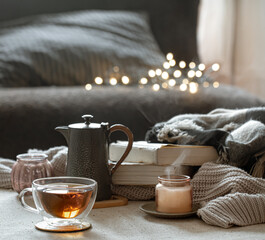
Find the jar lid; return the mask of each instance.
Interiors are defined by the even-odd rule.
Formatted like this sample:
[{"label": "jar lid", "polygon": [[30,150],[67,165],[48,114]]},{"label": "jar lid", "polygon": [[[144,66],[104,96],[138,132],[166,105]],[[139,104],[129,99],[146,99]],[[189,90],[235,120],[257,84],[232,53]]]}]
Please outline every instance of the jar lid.
[{"label": "jar lid", "polygon": [[161,175],[163,176],[159,176],[158,179],[160,181],[171,182],[180,183],[189,182],[190,180],[190,176],[184,175]]},{"label": "jar lid", "polygon": [[20,154],[15,157],[19,160],[28,161],[39,161],[47,159],[49,157],[46,154],[42,153],[23,153],[25,154]]}]

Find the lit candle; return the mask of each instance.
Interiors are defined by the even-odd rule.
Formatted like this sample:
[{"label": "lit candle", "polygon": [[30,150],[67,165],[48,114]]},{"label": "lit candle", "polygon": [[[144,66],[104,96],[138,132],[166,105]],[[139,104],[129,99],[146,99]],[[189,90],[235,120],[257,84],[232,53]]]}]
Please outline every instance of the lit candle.
[{"label": "lit candle", "polygon": [[190,184],[190,177],[182,175],[176,175],[172,176],[164,176],[158,177],[159,182],[156,187],[156,209],[158,212],[171,213],[184,213],[192,211],[192,187]]}]

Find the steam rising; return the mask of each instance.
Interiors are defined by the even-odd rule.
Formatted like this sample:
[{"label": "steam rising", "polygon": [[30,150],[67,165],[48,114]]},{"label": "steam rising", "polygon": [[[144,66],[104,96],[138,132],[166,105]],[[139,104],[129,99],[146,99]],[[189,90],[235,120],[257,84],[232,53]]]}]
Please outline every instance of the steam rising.
[{"label": "steam rising", "polygon": [[172,164],[165,169],[165,174],[170,180],[170,176],[175,174],[183,175],[190,175],[190,168],[192,167],[188,166],[182,165],[184,161],[184,159],[190,155],[191,149],[188,149],[184,148],[181,153]]}]

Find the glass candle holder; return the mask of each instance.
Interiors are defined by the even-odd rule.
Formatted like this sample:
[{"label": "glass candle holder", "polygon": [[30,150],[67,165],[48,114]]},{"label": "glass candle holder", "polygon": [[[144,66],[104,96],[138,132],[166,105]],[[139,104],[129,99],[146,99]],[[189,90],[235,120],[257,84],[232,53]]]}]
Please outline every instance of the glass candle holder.
[{"label": "glass candle holder", "polygon": [[51,163],[50,163],[47,158],[49,157],[45,154],[35,153],[27,153],[23,154],[17,155],[17,160],[14,164],[12,168],[11,175],[11,180],[13,189],[19,193],[20,192],[25,188],[27,188],[31,186],[33,180],[40,178],[49,177],[53,176],[53,171]]},{"label": "glass candle holder", "polygon": [[156,209],[158,212],[171,213],[186,213],[192,211],[192,187],[190,183],[190,177],[183,175],[174,175],[166,176],[167,175],[158,177],[159,182],[156,186]]}]

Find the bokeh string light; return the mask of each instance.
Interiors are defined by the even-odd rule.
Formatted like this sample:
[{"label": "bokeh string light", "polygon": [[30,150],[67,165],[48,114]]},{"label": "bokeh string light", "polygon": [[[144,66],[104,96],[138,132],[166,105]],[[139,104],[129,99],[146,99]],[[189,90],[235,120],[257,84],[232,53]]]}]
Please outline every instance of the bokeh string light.
[{"label": "bokeh string light", "polygon": [[[152,91],[158,91],[162,89],[177,89],[181,91],[187,91],[193,94],[197,93],[200,88],[206,88],[210,87],[217,88],[219,87],[219,81],[214,81],[212,77],[215,72],[219,71],[220,66],[217,62],[207,67],[205,64],[201,63],[190,62],[188,63],[182,60],[177,63],[172,53],[167,53],[165,61],[160,68],[151,69],[147,72],[147,76],[140,78],[137,85],[141,88],[151,87]],[[109,85],[113,86],[120,85],[135,85],[135,83],[132,83],[130,77],[121,73],[118,66],[114,66],[112,72],[110,73],[108,78],[103,78],[98,76],[94,79],[94,83],[90,84],[86,84],[85,89],[87,90],[91,90],[93,85]]]}]

